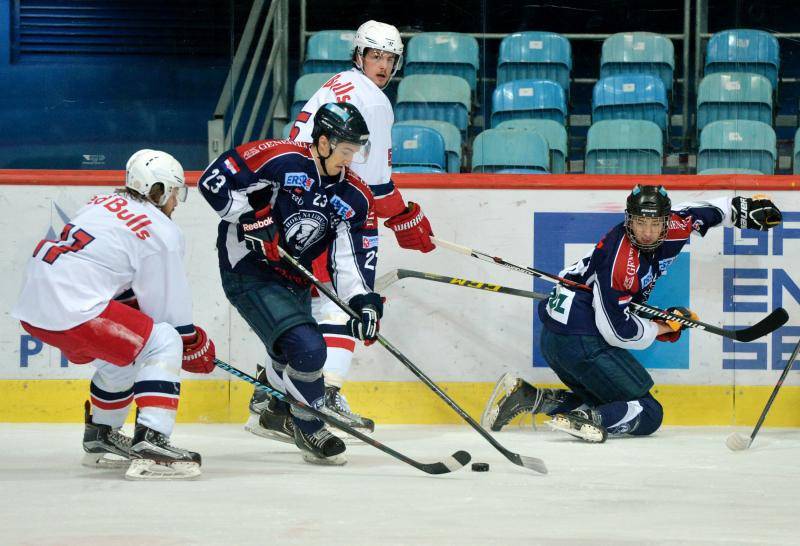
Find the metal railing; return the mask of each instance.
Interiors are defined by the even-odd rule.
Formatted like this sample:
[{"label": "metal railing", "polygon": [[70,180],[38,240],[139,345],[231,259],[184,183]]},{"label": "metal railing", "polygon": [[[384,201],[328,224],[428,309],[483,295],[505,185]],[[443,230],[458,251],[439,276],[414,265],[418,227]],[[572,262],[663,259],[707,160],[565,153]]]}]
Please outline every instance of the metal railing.
[{"label": "metal railing", "polygon": [[[289,0],[271,0],[266,10],[266,0],[255,0],[253,4],[212,119],[208,123],[208,146],[209,162],[220,155],[223,151],[245,142],[255,139],[256,124],[261,120],[256,139],[265,139],[271,128],[272,134],[279,134],[288,120],[288,64]],[[256,79],[260,79],[256,93],[252,96],[253,84]],[[242,127],[246,107],[250,109],[246,124]],[[241,74],[247,68],[244,81],[240,82]],[[269,41],[268,54],[263,53]],[[265,97],[270,99],[264,109]],[[253,43],[258,32],[257,42]]]}]

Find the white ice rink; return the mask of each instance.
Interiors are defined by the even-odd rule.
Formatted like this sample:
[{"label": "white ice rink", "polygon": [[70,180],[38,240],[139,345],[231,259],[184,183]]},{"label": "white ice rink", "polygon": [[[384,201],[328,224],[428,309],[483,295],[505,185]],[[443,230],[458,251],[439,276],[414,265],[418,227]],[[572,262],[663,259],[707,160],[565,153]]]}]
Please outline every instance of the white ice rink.
[{"label": "white ice rink", "polygon": [[472,453],[473,461],[489,462],[490,473],[475,473],[467,467],[449,475],[429,476],[366,445],[348,446],[349,463],[343,467],[318,467],[305,464],[292,446],[258,438],[233,425],[178,425],[173,443],[202,453],[204,475],[199,481],[148,483],[124,481],[122,471],[96,470],[80,467],[82,425],[0,425],[0,545],[124,545],[147,546],[211,544],[250,545],[515,545],[800,544],[800,430],[762,430],[751,450],[733,454],[724,444],[729,428],[665,428],[652,437],[611,440],[603,445],[588,445],[555,432],[518,429],[498,434],[497,439],[510,450],[545,459],[551,473],[544,477],[509,463],[469,427],[379,427],[375,438],[421,461],[431,462],[462,448]]}]

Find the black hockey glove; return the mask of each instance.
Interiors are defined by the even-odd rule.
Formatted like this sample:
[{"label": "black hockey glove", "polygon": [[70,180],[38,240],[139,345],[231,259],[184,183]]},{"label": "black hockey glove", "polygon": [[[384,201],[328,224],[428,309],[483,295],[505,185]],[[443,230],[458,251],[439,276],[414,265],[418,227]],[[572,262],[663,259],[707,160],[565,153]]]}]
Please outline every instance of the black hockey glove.
[{"label": "black hockey glove", "polygon": [[782,215],[779,209],[765,195],[756,195],[752,198],[734,197],[732,201],[733,217],[735,226],[741,229],[753,229],[761,231],[765,231],[772,228],[781,223],[782,219]]},{"label": "black hockey glove", "polygon": [[370,345],[376,340],[379,330],[379,324],[383,311],[383,300],[379,294],[373,292],[362,295],[353,296],[349,302],[349,306],[360,315],[360,319],[352,318],[348,321],[347,326],[352,336],[361,340],[365,341],[365,345]]},{"label": "black hockey glove", "polygon": [[278,224],[272,216],[270,206],[260,210],[246,213],[240,216],[239,221],[243,229],[244,241],[247,248],[266,258],[268,262],[276,264],[280,262],[281,258],[278,250],[280,242],[280,232]]}]

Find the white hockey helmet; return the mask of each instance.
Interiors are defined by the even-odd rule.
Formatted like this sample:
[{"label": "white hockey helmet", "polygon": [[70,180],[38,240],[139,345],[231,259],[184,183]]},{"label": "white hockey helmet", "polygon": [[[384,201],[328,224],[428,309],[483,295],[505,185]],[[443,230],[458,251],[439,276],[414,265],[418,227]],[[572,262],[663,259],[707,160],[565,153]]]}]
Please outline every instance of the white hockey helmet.
[{"label": "white hockey helmet", "polygon": [[136,152],[131,156],[126,165],[126,187],[131,189],[149,198],[152,187],[160,182],[164,187],[164,192],[159,201],[156,205],[160,207],[165,205],[173,189],[178,187],[178,199],[182,202],[186,200],[187,192],[185,181],[184,171],[180,163],[171,155],[166,152],[148,149],[143,149]]},{"label": "white hockey helmet", "polygon": [[404,48],[400,34],[396,27],[385,23],[369,20],[361,25],[356,32],[353,43],[359,57],[363,56],[365,47],[393,53],[397,56],[391,75],[393,77],[402,65]]}]

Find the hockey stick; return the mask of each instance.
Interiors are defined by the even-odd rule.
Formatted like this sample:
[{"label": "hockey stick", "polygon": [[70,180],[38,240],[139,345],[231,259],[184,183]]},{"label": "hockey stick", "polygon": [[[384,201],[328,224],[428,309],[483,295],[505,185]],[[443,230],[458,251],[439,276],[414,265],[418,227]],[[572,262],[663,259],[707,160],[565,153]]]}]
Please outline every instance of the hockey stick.
[{"label": "hockey stick", "polygon": [[[377,334],[377,341],[443,400],[449,406],[492,445],[514,464],[545,474],[547,469],[543,460],[533,457],[520,455],[510,451],[501,445],[468,414],[402,353],[380,334]],[[313,284],[322,293],[353,318],[360,320],[360,316],[292,256],[279,247],[280,255]]]},{"label": "hockey stick", "polygon": [[283,393],[272,388],[246,373],[216,358],[215,365],[220,368],[266,392],[274,397],[309,413],[328,424],[333,426],[398,459],[428,474],[443,474],[458,470],[471,461],[471,455],[465,451],[458,451],[443,461],[432,463],[421,463],[398,452],[353,428],[301,402],[288,397]]},{"label": "hockey stick", "polygon": [[[638,315],[648,318],[654,318],[673,321],[683,324],[686,328],[695,328],[738,341],[745,342],[751,342],[772,332],[788,322],[788,313],[781,307],[774,309],[771,313],[755,324],[745,328],[734,330],[720,328],[710,324],[673,314],[661,309],[643,303],[631,302],[631,306]],[[568,287],[588,291],[593,290],[589,286],[538,270],[534,268],[516,265],[494,256],[457,244],[432,237],[435,243],[445,248],[485,261],[492,262],[505,268]]]},{"label": "hockey stick", "polygon": [[377,279],[375,285],[376,291],[380,292],[398,280],[406,278],[415,278],[448,284],[455,286],[471,288],[495,293],[499,293],[523,297],[531,299],[544,300],[549,299],[550,295],[548,294],[512,288],[485,282],[475,281],[432,273],[405,269],[395,269],[383,275]]},{"label": "hockey stick", "polygon": [[788,362],[771,394],[771,395],[754,429],[749,438],[739,433],[732,433],[726,440],[726,444],[728,448],[734,451],[740,451],[748,449],[754,440],[763,423],[768,412],[776,397],[778,392],[792,367],[794,362],[800,351],[800,342],[798,342],[791,355]]}]

